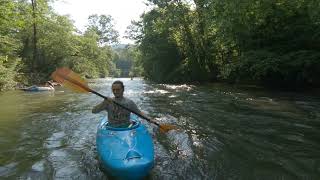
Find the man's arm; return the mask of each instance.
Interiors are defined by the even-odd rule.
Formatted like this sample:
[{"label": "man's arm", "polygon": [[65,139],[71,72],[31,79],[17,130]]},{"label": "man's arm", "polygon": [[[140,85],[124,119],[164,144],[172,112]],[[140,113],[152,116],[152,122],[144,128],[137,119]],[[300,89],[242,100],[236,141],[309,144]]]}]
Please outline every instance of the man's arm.
[{"label": "man's arm", "polygon": [[107,109],[107,107],[110,103],[110,100],[109,99],[105,99],[104,101],[97,105],[92,109],[92,113],[98,113],[102,111]]},{"label": "man's arm", "polygon": [[154,119],[145,114],[144,112],[140,111],[140,115],[141,114],[149,119],[151,123],[158,123],[154,120],[156,119]]},{"label": "man's arm", "polygon": [[155,123],[157,122],[152,118],[151,118],[139,109],[136,104],[132,101],[131,109],[138,113],[139,113],[144,116],[150,120],[150,122]]}]

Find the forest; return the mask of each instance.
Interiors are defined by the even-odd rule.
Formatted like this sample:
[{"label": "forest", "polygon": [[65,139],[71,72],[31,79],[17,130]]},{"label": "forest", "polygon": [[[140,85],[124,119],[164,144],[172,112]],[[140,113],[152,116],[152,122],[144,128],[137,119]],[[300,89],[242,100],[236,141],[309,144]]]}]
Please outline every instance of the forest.
[{"label": "forest", "polygon": [[68,67],[87,78],[142,76],[146,79],[163,83],[187,83],[220,82],[254,84],[275,87],[299,88],[320,86],[320,1],[310,0],[241,0],[237,1],[221,0],[146,0],[150,10],[143,13],[138,20],[132,21],[127,30],[127,37],[135,41],[135,45],[129,45],[124,48],[116,49],[112,46],[118,43],[119,35],[113,24],[113,18],[109,15],[102,15],[94,14],[88,17],[88,25],[84,32],[79,32],[70,17],[57,14],[51,7],[52,0],[0,0],[0,90],[12,89],[19,84],[26,85],[45,81],[56,68],[64,66]]},{"label": "forest", "polygon": [[292,0],[241,0],[237,1],[215,0],[195,0],[190,3],[179,0],[153,0],[148,1],[154,8],[142,15],[141,20],[134,22],[130,29],[130,36],[137,41],[142,66],[146,77],[157,81],[174,82],[197,82],[218,81],[234,83],[250,83],[278,87],[314,87],[320,85],[320,27],[320,1]]}]

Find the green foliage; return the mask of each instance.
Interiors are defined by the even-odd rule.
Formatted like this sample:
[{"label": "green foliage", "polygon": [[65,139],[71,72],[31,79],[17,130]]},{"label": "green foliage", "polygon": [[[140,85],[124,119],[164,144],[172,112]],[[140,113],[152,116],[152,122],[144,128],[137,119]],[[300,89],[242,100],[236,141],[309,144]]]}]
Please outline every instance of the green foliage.
[{"label": "green foliage", "polygon": [[0,56],[0,91],[9,89],[13,88],[16,84],[15,77],[16,77],[16,73],[15,69],[19,61],[19,59],[11,59],[9,62],[8,56]]},{"label": "green foliage", "polygon": [[118,41],[119,33],[114,29],[113,20],[111,16],[109,14],[108,16],[104,15],[100,15],[94,14],[95,15],[90,15],[88,19],[89,19],[89,26],[86,33],[95,32],[98,36],[98,40],[100,44],[107,44],[118,43]]},{"label": "green foliage", "polygon": [[[274,86],[291,86],[296,87],[308,85],[320,85],[314,76],[320,72],[315,69],[310,69],[310,67],[319,67],[317,60],[319,54],[320,46],[316,45],[320,42],[318,31],[320,27],[318,23],[309,16],[309,3],[302,1],[291,1],[275,2],[258,1],[253,5],[249,3],[245,9],[252,8],[250,15],[241,14],[246,10],[242,9],[239,17],[245,17],[244,26],[247,32],[238,34],[234,38],[238,45],[239,57],[233,58],[238,61],[232,63],[234,68],[232,73],[231,79],[235,78],[239,81],[251,81]],[[232,24],[234,31],[239,29],[237,23]]]},{"label": "green foliage", "polygon": [[112,61],[114,54],[108,44],[116,42],[119,34],[113,28],[112,20],[111,16],[101,15],[93,15],[89,17],[89,27],[83,34],[77,31],[69,17],[56,14],[49,5],[49,0],[26,1],[26,0],[13,1],[9,0],[2,0],[0,6],[0,90],[11,88],[16,84],[16,81],[25,84],[41,83],[49,78],[50,74],[57,68],[62,66],[66,66],[71,68],[84,76],[91,78],[108,76],[110,72],[114,72],[115,66]]},{"label": "green foliage", "polygon": [[115,57],[113,60],[115,64],[117,69],[119,70],[119,74],[116,75],[119,75],[115,77],[127,77],[129,76],[129,72],[132,66],[133,58],[131,55],[130,50],[128,45],[127,47],[121,48],[116,48],[114,49],[115,53]]},{"label": "green foliage", "polygon": [[[182,72],[176,69],[183,64],[183,59],[178,46],[177,46],[175,37],[176,33],[175,28],[168,28],[169,23],[170,25],[174,22],[170,19],[174,17],[172,13],[172,9],[155,9],[143,15],[142,22],[134,22],[139,27],[135,28],[131,27],[129,34],[132,38],[142,38],[140,39],[136,39],[140,44],[138,47],[139,52],[136,53],[135,57],[135,67],[137,67],[133,70],[140,74],[141,73],[148,78],[159,82],[166,81],[170,81],[172,82],[179,81]],[[143,33],[140,33],[136,30],[141,29]],[[143,67],[143,71],[142,73],[141,67]]]},{"label": "green foliage", "polygon": [[[279,73],[280,72],[279,65],[280,60],[279,60],[277,55],[271,52],[262,50],[260,51],[249,51],[243,54],[236,63],[234,63],[232,69],[231,68],[232,76],[230,73],[229,78],[231,77],[231,76],[237,80],[252,80],[256,82],[263,80],[271,74]],[[259,63],[255,62],[259,61]]]},{"label": "green foliage", "polygon": [[86,34],[83,36],[77,37],[75,42],[77,45],[75,52],[69,59],[65,59],[64,64],[68,66],[78,72],[83,74],[88,77],[94,78],[95,77],[104,77],[108,75],[111,70],[112,66],[111,58],[113,58],[111,49],[108,47],[99,47],[96,40],[96,36],[95,32],[90,34]]},{"label": "green foliage", "polygon": [[141,56],[140,52],[137,48],[136,46],[130,45],[125,45],[125,47],[117,47],[117,45],[114,49],[115,55],[113,60],[116,66],[116,70],[117,70],[114,75],[116,77],[129,77],[142,76],[144,71],[140,59],[141,61]]},{"label": "green foliage", "polygon": [[[143,40],[140,48],[143,48],[144,50],[141,55],[142,57],[142,64],[144,68],[144,75],[149,78],[158,82],[167,81],[172,81],[170,82],[176,81],[179,77],[175,70],[179,63],[180,59],[178,50],[174,43],[170,42],[170,40],[160,36],[168,36],[165,34],[157,34],[159,35],[151,36],[147,37],[146,42]],[[150,41],[156,43],[151,46],[149,43]]]},{"label": "green foliage", "polygon": [[251,0],[234,1],[216,0],[195,0],[190,4],[186,1],[160,0],[148,0],[149,4],[153,5],[153,9],[142,15],[141,22],[134,22],[130,27],[128,35],[139,43],[140,63],[143,67],[146,77],[158,81],[205,81],[220,80],[232,82],[249,82],[275,86],[289,86],[293,87],[306,86],[320,86],[319,80],[315,78],[320,75],[319,71],[320,31],[320,3],[316,1],[286,0],[255,1]]},{"label": "green foliage", "polygon": [[49,5],[49,0],[37,0],[36,4],[26,0],[13,1],[9,0],[1,0],[0,7],[0,89],[12,88],[16,81],[37,82],[47,79],[53,70],[62,66],[67,66],[87,77],[124,76],[142,76],[160,82],[212,81],[219,80],[233,82],[250,82],[276,86],[320,86],[319,78],[320,26],[320,3],[316,1],[288,0],[243,0],[239,1],[211,0],[178,1],[170,0],[148,0],[151,10],[141,15],[141,20],[135,22],[129,27],[128,36],[136,41],[138,45],[119,50],[113,50],[109,45],[118,41],[119,34],[114,29],[112,17],[107,15],[91,15],[88,20],[90,26],[82,33],[77,31],[69,17],[57,15]]},{"label": "green foliage", "polygon": [[21,48],[22,44],[19,38],[15,38],[18,34],[19,31],[23,28],[23,24],[20,15],[17,10],[19,8],[18,4],[14,1],[5,0],[1,1],[0,8],[0,17],[1,15],[0,22],[0,91],[12,88],[16,85],[15,77],[16,77],[17,66],[19,62],[18,53],[19,49]]},{"label": "green foliage", "polygon": [[143,76],[144,71],[143,67],[141,63],[141,54],[139,50],[138,50],[136,46],[134,47],[132,47],[131,51],[131,55],[133,59],[133,60],[130,72],[129,71],[129,76],[132,77],[139,77]]}]

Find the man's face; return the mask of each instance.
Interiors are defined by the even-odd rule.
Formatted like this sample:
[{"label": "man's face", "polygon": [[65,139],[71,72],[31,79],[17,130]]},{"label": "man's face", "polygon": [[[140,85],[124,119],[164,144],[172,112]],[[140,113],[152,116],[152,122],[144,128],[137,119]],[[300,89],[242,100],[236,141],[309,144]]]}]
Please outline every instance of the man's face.
[{"label": "man's face", "polygon": [[112,91],[114,95],[116,98],[123,97],[123,93],[124,91],[121,85],[119,84],[113,84],[112,87]]}]

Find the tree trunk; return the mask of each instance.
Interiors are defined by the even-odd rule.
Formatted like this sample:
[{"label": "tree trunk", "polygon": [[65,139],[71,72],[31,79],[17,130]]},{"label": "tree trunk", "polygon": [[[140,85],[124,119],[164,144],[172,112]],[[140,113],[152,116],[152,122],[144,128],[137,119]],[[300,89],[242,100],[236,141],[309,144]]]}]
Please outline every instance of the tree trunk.
[{"label": "tree trunk", "polygon": [[36,15],[36,9],[37,7],[36,0],[31,0],[33,13],[32,12],[33,18],[33,60],[31,64],[31,69],[32,67],[31,71],[35,71],[36,68],[35,68],[38,62],[38,57],[37,40],[37,36]]}]

